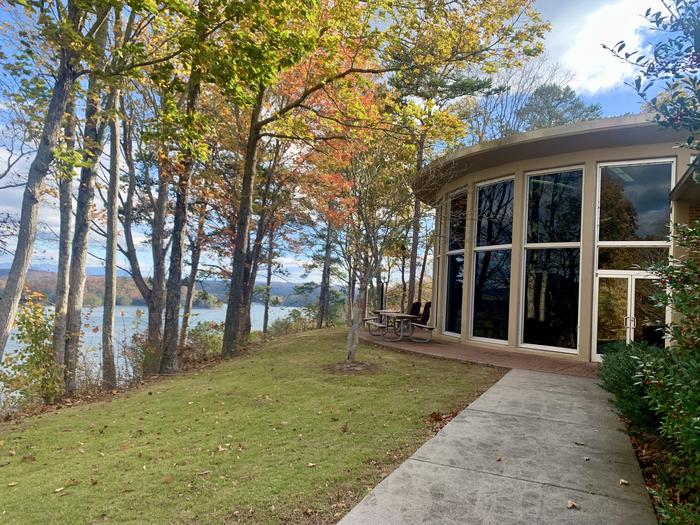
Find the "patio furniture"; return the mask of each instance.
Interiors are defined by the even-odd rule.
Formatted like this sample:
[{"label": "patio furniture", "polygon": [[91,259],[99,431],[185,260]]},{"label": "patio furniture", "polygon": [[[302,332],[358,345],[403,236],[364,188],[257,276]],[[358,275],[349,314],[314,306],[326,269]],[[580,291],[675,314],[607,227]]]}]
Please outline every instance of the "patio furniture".
[{"label": "patio furniture", "polygon": [[375,315],[361,319],[367,326],[369,334],[375,336],[381,336],[385,334],[389,327],[389,326],[383,314],[399,312],[395,310],[389,310],[380,309],[371,311]]},{"label": "patio furniture", "polygon": [[[421,315],[419,320],[411,322],[411,333],[410,337],[413,342],[430,342],[432,338],[432,334],[435,327],[427,324],[430,318],[431,306],[431,302],[426,302],[422,315]],[[415,337],[414,334],[415,329],[423,330],[427,335],[423,337]]]},{"label": "patio furniture", "polygon": [[[398,312],[386,312],[382,315],[387,319],[387,331],[383,334],[383,338],[388,341],[399,341],[406,337],[410,338],[412,331],[412,321],[418,318],[418,316],[410,314]],[[395,337],[391,338],[387,338],[388,326],[393,326]]]}]

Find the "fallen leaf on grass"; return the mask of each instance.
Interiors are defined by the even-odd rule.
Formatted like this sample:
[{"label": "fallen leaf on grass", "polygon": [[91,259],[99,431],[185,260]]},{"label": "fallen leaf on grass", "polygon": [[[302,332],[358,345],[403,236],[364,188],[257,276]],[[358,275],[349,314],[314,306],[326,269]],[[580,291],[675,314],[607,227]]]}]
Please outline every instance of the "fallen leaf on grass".
[{"label": "fallen leaf on grass", "polygon": [[164,476],[164,483],[169,484],[173,482],[174,480],[174,476],[170,474],[168,474]]},{"label": "fallen leaf on grass", "polygon": [[314,467],[317,465],[314,463],[309,463],[308,462],[307,467]]},{"label": "fallen leaf on grass", "polygon": [[58,493],[62,492],[65,488],[66,487],[60,487],[56,489],[55,488],[54,493]]},{"label": "fallen leaf on grass", "polygon": [[578,510],[580,508],[578,504],[572,500],[568,500],[566,505],[567,509],[574,509]]},{"label": "fallen leaf on grass", "polygon": [[18,482],[11,482],[6,485],[9,487],[13,487],[18,485]]},{"label": "fallen leaf on grass", "polygon": [[27,462],[31,463],[36,462],[36,457],[33,455],[27,455],[22,457],[22,462]]}]

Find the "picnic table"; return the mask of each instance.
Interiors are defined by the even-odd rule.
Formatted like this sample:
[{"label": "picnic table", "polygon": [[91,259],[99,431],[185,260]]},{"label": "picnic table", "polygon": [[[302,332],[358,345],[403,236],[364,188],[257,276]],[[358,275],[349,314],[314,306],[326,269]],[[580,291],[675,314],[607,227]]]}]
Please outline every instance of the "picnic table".
[{"label": "picnic table", "polygon": [[[420,316],[394,311],[384,311],[382,314],[386,320],[387,330],[385,330],[382,336],[385,340],[392,341],[399,341],[406,337],[410,338],[412,334],[412,321],[419,319]],[[395,337],[389,339],[386,337],[388,333],[388,326],[393,326],[393,330]]]}]

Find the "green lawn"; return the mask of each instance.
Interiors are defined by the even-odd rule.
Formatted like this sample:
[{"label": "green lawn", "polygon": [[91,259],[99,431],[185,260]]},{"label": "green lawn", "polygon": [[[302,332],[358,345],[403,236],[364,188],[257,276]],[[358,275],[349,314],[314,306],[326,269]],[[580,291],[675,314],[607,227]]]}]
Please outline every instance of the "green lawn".
[{"label": "green lawn", "polygon": [[352,375],[332,374],[321,367],[344,359],[345,332],[341,330],[325,330],[279,339],[245,356],[197,372],[169,378],[108,400],[0,425],[0,524],[13,523],[334,523],[375,484],[431,435],[430,413],[448,413],[467,404],[503,374],[504,370],[403,354],[362,346],[357,358],[377,365],[375,372]]}]

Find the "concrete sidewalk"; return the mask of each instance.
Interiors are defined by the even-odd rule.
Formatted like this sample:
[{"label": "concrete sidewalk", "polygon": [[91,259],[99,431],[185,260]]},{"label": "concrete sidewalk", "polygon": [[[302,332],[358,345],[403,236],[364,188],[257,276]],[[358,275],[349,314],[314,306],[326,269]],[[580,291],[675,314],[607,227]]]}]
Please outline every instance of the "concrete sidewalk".
[{"label": "concrete sidewalk", "polygon": [[[622,424],[610,408],[607,394],[591,379],[513,369],[453,420],[375,488],[339,523],[343,525],[418,524],[606,524],[652,525],[657,523],[634,452]],[[569,501],[574,502],[578,508],[566,508]]]}]

